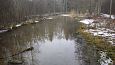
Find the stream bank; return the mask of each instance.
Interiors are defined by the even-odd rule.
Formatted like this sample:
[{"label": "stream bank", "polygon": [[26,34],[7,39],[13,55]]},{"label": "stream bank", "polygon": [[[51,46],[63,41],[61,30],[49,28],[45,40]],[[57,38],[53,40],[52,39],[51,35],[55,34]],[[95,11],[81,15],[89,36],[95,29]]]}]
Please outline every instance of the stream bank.
[{"label": "stream bank", "polygon": [[[79,30],[76,31],[80,31],[75,34],[78,34],[79,33],[85,40],[87,44],[89,44],[95,46],[100,55],[100,58],[102,58],[101,60],[104,60],[102,62],[100,61],[101,65],[114,65],[115,61],[115,46],[113,45],[109,42],[107,42],[109,41],[104,38],[100,36],[97,36],[90,33],[92,32],[89,32],[90,28],[89,25],[81,23],[82,24]],[[91,20],[90,20],[91,23],[93,21]],[[89,24],[89,20],[88,22]],[[85,23],[87,23],[86,21]],[[88,30],[88,31],[87,32],[87,30]],[[102,56],[103,56],[104,57],[102,57]]]}]

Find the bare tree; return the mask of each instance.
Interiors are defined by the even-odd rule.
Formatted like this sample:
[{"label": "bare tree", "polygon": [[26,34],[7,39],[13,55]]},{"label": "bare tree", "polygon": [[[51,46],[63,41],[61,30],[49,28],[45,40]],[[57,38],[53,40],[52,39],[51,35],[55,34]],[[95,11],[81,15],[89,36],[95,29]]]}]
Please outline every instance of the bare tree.
[{"label": "bare tree", "polygon": [[111,19],[112,11],[112,6],[113,0],[110,0],[110,17]]}]

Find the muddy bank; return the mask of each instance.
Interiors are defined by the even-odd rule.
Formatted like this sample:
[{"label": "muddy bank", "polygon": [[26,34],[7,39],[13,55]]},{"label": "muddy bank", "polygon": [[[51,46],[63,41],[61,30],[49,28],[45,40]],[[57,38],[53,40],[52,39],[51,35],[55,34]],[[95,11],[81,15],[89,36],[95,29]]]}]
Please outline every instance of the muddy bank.
[{"label": "muddy bank", "polygon": [[[85,31],[90,29],[86,26],[88,25],[82,24],[81,29],[80,27],[79,32],[76,33],[80,33],[78,34],[82,35],[82,37],[84,37],[87,43],[87,44],[94,45],[99,53],[101,51],[106,52],[107,56],[104,58],[109,59],[110,58],[113,60],[111,61],[112,60],[107,61],[105,59],[105,63],[106,62],[109,64],[109,63],[115,65],[113,64],[115,60],[115,54],[114,50],[115,52],[115,48],[112,44],[111,46],[111,43],[110,43],[105,39],[103,37],[97,36],[92,35],[90,32],[85,32]],[[104,56],[105,56],[105,55],[104,54]]]}]

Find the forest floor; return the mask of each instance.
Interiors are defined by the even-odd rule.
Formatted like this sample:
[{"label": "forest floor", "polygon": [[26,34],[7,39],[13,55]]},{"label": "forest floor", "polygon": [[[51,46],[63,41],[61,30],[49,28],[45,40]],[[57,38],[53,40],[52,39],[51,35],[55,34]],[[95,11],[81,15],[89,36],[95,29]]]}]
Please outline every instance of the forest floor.
[{"label": "forest floor", "polygon": [[109,15],[108,16],[104,14],[104,15],[99,16],[97,17],[93,17],[89,19],[85,18],[85,19],[78,21],[82,23],[83,23],[79,31],[81,35],[85,38],[88,44],[92,44],[96,46],[99,52],[102,52],[100,53],[101,57],[100,55],[101,61],[102,59],[105,61],[100,63],[103,65],[109,65],[107,64],[114,65],[115,63],[115,18],[113,17],[109,18],[108,19]]}]

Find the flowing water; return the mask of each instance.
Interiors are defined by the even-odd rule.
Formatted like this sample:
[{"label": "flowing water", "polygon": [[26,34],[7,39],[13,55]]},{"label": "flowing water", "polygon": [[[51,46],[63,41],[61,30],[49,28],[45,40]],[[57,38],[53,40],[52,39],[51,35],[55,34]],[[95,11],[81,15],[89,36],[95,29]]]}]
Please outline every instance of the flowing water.
[{"label": "flowing water", "polygon": [[[80,25],[77,21],[69,17],[56,16],[52,19],[46,20],[38,23],[36,24],[32,24],[24,26],[21,27],[15,30],[1,34],[0,35],[0,65],[36,65],[99,65],[98,62],[97,57],[98,59],[97,53],[94,47],[90,46],[86,44],[83,38],[76,34],[75,33],[79,27]],[[18,54],[20,52],[31,47],[35,48],[34,49]],[[8,61],[17,62],[17,64],[15,63],[12,64],[7,62],[10,62]],[[14,56],[12,58],[12,55],[14,55]],[[16,56],[14,54],[17,54]]]}]

